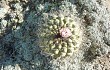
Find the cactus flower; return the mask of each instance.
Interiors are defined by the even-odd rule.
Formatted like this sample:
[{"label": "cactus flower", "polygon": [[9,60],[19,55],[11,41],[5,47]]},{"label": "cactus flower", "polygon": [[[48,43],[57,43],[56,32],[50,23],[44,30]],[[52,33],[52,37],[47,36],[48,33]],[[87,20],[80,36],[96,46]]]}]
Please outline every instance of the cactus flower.
[{"label": "cactus flower", "polygon": [[62,28],[61,27],[60,32],[61,37],[66,38],[71,36],[72,34],[69,28]]}]

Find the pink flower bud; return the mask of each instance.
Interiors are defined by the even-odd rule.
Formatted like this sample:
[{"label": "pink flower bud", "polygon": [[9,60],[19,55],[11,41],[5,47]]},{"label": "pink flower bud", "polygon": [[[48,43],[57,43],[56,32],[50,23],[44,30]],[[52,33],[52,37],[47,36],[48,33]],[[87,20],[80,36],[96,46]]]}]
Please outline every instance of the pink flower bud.
[{"label": "pink flower bud", "polygon": [[61,38],[62,37],[66,38],[71,36],[72,34],[69,28],[61,28],[60,31]]}]

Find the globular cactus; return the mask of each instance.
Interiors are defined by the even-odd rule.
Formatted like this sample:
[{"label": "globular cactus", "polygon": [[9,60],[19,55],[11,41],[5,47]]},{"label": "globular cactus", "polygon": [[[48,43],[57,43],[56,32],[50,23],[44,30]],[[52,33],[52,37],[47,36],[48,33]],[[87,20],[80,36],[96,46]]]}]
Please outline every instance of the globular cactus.
[{"label": "globular cactus", "polygon": [[39,36],[40,36],[41,40],[39,43],[40,46],[46,46],[44,49],[44,51],[51,53],[51,55],[55,57],[58,57],[63,56],[61,57],[69,56],[73,55],[73,54],[79,47],[80,37],[81,39],[80,33],[81,33],[79,29],[78,23],[76,23],[72,17],[62,16],[64,15],[59,16],[55,15],[53,17],[52,15],[50,19],[49,17],[46,24],[45,22],[42,26],[42,30]]},{"label": "globular cactus", "polygon": [[[37,42],[39,45],[40,46],[42,47],[43,51],[47,52],[45,53],[50,53],[51,55],[52,56],[56,58],[57,57],[59,57],[72,56],[74,52],[76,52],[80,46],[79,46],[81,42],[82,34],[80,27],[80,22],[79,24],[77,20],[76,19],[76,18],[74,14],[77,12],[74,12],[75,10],[74,6],[69,2],[63,2],[58,4],[59,5],[58,7],[56,3],[55,5],[50,6],[52,4],[49,4],[49,6],[50,8],[48,11],[44,9],[42,10],[42,14],[39,18],[37,24],[38,22],[37,32],[36,32],[38,36],[39,40]],[[48,4],[45,4],[45,5],[47,8]],[[55,12],[56,10],[56,8],[60,10],[57,10],[57,12]],[[71,13],[68,13],[69,12]]]}]

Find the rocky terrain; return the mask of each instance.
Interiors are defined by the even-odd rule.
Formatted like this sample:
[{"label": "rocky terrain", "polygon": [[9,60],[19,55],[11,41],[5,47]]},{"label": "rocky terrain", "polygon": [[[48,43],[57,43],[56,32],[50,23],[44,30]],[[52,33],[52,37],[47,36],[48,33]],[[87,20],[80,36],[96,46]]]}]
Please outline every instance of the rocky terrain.
[{"label": "rocky terrain", "polygon": [[[1,0],[0,3],[0,69],[3,70],[110,70],[110,5],[110,1],[108,0]],[[73,24],[72,27],[70,26],[70,30],[72,30],[73,29],[74,33],[72,33],[74,39],[70,44],[73,49],[69,48],[68,49],[69,44],[64,40],[67,40],[68,42],[68,38],[64,39],[58,36],[58,43],[56,47],[60,48],[60,46],[58,46],[63,44],[61,43],[60,43],[59,39],[65,43],[66,42],[67,44],[67,48],[66,46],[67,51],[63,51],[58,49],[56,52],[56,48],[51,50],[51,45],[49,49],[47,44],[53,45],[53,43],[46,43],[51,40],[53,42],[54,42],[53,38],[51,39],[51,35],[54,35],[53,33],[51,34],[51,32],[57,32],[56,28],[57,29],[61,27],[67,27],[72,24]],[[70,54],[70,52],[68,52],[69,49],[74,53],[70,55],[72,56],[66,56],[66,54]],[[56,53],[51,52],[56,56],[57,53],[57,57],[53,57],[50,52],[53,51]],[[76,31],[74,31],[73,27],[74,23],[75,25]],[[68,17],[72,19],[72,20],[67,21],[69,20],[65,18]],[[78,44],[77,48],[76,45],[72,44],[73,42],[77,44]],[[46,32],[46,36],[42,35]],[[52,24],[52,21],[54,21],[54,24]],[[70,22],[67,25],[66,22]],[[64,25],[59,25],[60,23]],[[57,44],[56,39],[55,41]],[[56,23],[59,22],[59,24]],[[78,24],[79,28],[77,26]],[[62,47],[66,45],[61,46]],[[78,48],[78,50],[75,49]],[[70,39],[71,41],[71,36]]]}]

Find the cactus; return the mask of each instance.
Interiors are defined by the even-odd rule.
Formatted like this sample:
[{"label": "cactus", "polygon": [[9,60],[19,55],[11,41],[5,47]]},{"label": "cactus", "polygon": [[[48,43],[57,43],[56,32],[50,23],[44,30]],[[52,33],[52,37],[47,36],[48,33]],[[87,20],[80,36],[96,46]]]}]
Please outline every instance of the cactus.
[{"label": "cactus", "polygon": [[46,46],[44,49],[43,47],[44,51],[51,53],[53,57],[60,57],[60,56],[64,57],[68,55],[70,56],[77,50],[79,46],[78,43],[79,45],[78,41],[80,38],[81,37],[80,34],[76,34],[78,33],[78,27],[79,29],[78,25],[79,24],[75,22],[73,18],[65,16],[61,15],[63,16],[59,16],[56,15],[52,16],[50,17],[52,18],[48,18],[47,23],[45,23],[41,25],[42,27],[42,32],[40,33],[41,41],[39,43],[40,46]]},{"label": "cactus", "polygon": [[[52,57],[61,57],[72,56],[74,52],[76,52],[78,49],[81,42],[81,36],[80,25],[78,24],[81,24],[76,21],[78,20],[75,20],[75,14],[74,16],[75,12],[76,14],[74,6],[69,2],[68,2],[62,1],[64,2],[54,4],[48,3],[46,3],[40,7],[42,7],[42,10],[38,11],[40,10],[37,11],[39,15],[36,20],[37,22],[36,33],[39,39],[37,41],[37,45],[41,46],[42,47],[42,51],[46,52],[47,53],[51,54]],[[47,6],[51,8],[48,8],[48,12],[46,8]],[[36,8],[41,6],[39,6],[37,4]],[[69,13],[66,12],[71,12]],[[56,10],[57,8],[57,12]]]}]

